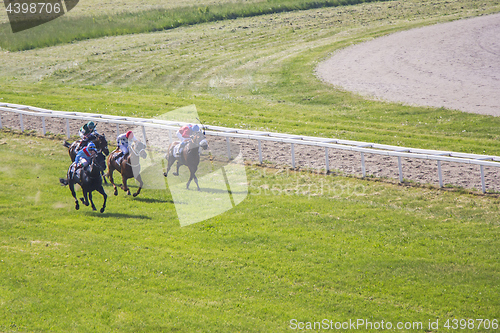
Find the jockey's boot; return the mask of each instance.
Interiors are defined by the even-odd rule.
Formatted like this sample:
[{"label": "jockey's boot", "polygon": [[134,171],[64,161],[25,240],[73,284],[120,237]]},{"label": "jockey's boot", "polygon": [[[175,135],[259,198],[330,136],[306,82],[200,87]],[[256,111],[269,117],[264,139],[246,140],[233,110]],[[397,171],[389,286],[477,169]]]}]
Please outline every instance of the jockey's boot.
[{"label": "jockey's boot", "polygon": [[115,162],[119,165],[121,165],[121,164],[123,157],[123,152],[120,151],[115,158]]},{"label": "jockey's boot", "polygon": [[187,141],[183,141],[183,143],[182,141],[179,147],[179,151],[178,152],[179,156],[181,155],[184,147],[187,143]]}]

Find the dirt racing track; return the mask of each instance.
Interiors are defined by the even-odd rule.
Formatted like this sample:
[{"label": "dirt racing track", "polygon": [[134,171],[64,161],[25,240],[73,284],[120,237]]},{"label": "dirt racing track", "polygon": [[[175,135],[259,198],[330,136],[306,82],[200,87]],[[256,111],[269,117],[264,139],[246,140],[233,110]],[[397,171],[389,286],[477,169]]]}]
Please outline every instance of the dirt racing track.
[{"label": "dirt racing track", "polygon": [[400,102],[411,105],[442,107],[481,114],[500,116],[500,14],[490,15],[429,26],[397,33],[346,48],[337,52],[329,59],[320,64],[317,69],[317,75],[323,80],[335,86],[367,96],[389,101]]}]

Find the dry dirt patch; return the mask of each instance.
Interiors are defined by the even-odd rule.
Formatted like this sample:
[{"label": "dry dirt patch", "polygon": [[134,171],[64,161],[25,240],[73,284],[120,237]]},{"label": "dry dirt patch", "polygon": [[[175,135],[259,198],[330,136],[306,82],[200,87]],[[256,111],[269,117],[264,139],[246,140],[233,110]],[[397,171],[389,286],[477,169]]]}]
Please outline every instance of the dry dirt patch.
[{"label": "dry dirt patch", "polygon": [[441,107],[475,113],[500,116],[500,37],[500,13],[425,27],[397,33],[346,48],[337,52],[329,59],[321,63],[317,69],[317,74],[322,80],[344,89],[380,99],[414,105]]}]

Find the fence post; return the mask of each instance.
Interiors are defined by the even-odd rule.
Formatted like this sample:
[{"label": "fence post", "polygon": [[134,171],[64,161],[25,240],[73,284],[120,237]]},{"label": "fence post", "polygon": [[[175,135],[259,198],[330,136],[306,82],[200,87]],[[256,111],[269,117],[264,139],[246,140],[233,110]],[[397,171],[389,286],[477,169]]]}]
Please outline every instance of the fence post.
[{"label": "fence post", "polygon": [[1,114],[0,115],[0,129],[4,128],[3,127],[2,125]]},{"label": "fence post", "polygon": [[292,142],[291,146],[291,150],[292,164],[292,168],[295,168],[295,158],[294,145]]},{"label": "fence post", "polygon": [[484,166],[482,165],[480,165],[481,176],[482,192],[482,193],[486,193],[485,181]]},{"label": "fence post", "polygon": [[66,118],[66,131],[67,137],[69,140],[70,136],[70,131],[69,120],[70,119]]},{"label": "fence post", "polygon": [[259,163],[261,164],[263,163],[262,154],[261,144],[261,140],[258,140],[258,149],[259,159]]},{"label": "fence post", "polygon": [[399,156],[398,155],[398,160],[399,176],[399,182],[402,183],[403,181],[402,165],[401,161],[401,157]]},{"label": "fence post", "polygon": [[143,134],[144,144],[146,144],[147,147],[147,140],[145,128],[146,127],[142,126],[142,130]]},{"label": "fence post", "polygon": [[329,154],[328,147],[325,147],[325,157],[326,171],[327,175],[329,172]]},{"label": "fence post", "polygon": [[364,157],[364,153],[362,152],[361,152],[361,161],[362,173],[362,177],[365,178],[366,176],[365,161]]},{"label": "fence post", "polygon": [[46,130],[45,117],[42,117],[42,130],[44,137],[46,134]]},{"label": "fence post", "polygon": [[228,159],[231,160],[231,155],[230,144],[229,137],[226,137],[227,149]]},{"label": "fence post", "polygon": [[116,126],[116,137],[118,137],[120,135],[119,130],[119,123],[117,123]]},{"label": "fence post", "polygon": [[438,172],[439,184],[440,188],[443,188],[443,181],[441,165],[441,161],[438,160],[437,163],[438,168]]},{"label": "fence post", "polygon": [[24,127],[23,116],[21,113],[19,114],[20,124],[21,132],[24,132]]},{"label": "fence post", "polygon": [[169,145],[172,143],[172,133],[170,129],[168,131]]}]

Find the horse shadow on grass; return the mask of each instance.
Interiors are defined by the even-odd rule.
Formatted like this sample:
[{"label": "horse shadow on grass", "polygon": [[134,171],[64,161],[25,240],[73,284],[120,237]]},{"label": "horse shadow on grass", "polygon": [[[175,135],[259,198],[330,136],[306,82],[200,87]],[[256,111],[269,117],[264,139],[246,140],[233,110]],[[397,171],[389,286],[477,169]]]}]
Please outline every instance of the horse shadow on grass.
[{"label": "horse shadow on grass", "polygon": [[106,218],[114,218],[125,219],[129,218],[134,219],[142,219],[151,220],[152,218],[148,216],[144,215],[131,214],[119,213],[109,213],[105,211],[104,213],[100,213],[97,211],[95,212],[86,212],[86,215],[97,216],[95,217]]},{"label": "horse shadow on grass", "polygon": [[[215,194],[227,194],[228,192],[228,190],[224,189],[204,188],[200,188],[200,192],[203,192]],[[232,195],[233,194],[239,194],[243,195],[247,194],[247,191],[230,191]]]},{"label": "horse shadow on grass", "polygon": [[138,197],[132,198],[132,200],[147,203],[169,203],[174,204],[174,201],[172,200],[168,200],[160,199],[148,198],[142,197],[136,196]]}]

